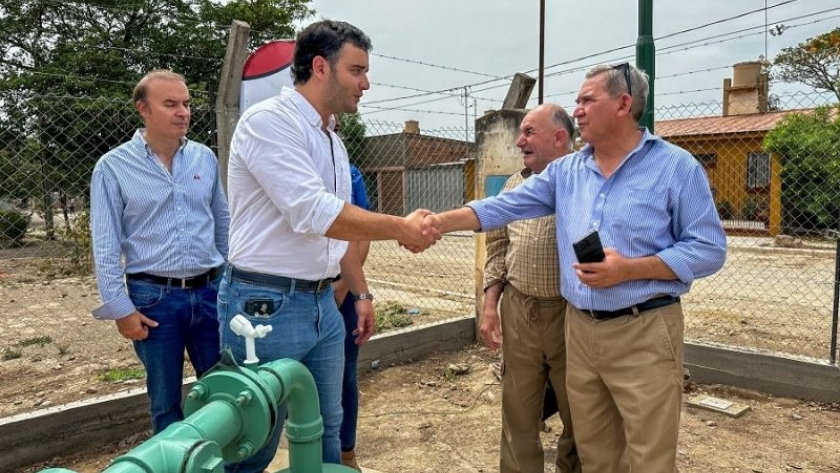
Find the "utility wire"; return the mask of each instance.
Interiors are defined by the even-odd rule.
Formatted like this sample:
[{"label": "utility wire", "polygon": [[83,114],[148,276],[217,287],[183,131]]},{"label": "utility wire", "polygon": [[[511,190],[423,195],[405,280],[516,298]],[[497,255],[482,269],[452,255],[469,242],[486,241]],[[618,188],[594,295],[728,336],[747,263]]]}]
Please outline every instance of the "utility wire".
[{"label": "utility wire", "polygon": [[360,107],[365,108],[370,108],[376,110],[369,112],[364,112],[363,115],[370,115],[375,113],[379,113],[387,111],[397,111],[408,112],[423,113],[432,114],[453,115],[463,117],[465,114],[453,112],[430,110],[414,109],[398,107],[382,107],[374,106],[360,105]]},{"label": "utility wire", "polygon": [[218,58],[195,56],[166,53],[149,50],[145,50],[129,48],[124,48],[109,46],[103,46],[91,45],[90,49],[99,49],[112,50],[135,53],[143,55],[144,54],[177,58],[203,60],[210,62],[223,62],[225,58]]},{"label": "utility wire", "polygon": [[[759,12],[765,11],[765,8],[759,8],[721,19],[702,25],[685,29],[671,33],[655,38],[655,40],[660,40],[677,36],[708,27],[737,19]],[[634,47],[636,44],[630,44],[603,51],[556,63],[545,67],[544,70],[570,64],[606,54]],[[482,81],[442,90],[443,91],[450,91],[466,87],[475,87],[488,84],[496,81],[511,77],[509,74],[508,76]],[[792,3],[800,0],[789,0],[767,7],[767,10]],[[413,95],[399,98],[388,99],[388,101],[396,101],[406,98],[418,97],[420,95]],[[489,87],[479,90],[489,90],[506,86],[507,84],[497,86]],[[539,70],[537,69],[526,70],[525,73],[532,73]],[[558,75],[555,73],[544,76]],[[380,100],[379,103],[385,103]]]},{"label": "utility wire", "polygon": [[752,10],[730,17],[725,18],[701,25],[661,36],[654,39],[659,40],[665,39],[683,34],[705,28],[748,16],[752,14],[762,12],[799,1],[800,0],[787,0],[777,4]]},{"label": "utility wire", "polygon": [[491,78],[495,80],[504,80],[513,76],[501,77],[480,72],[472,71],[464,69],[430,63],[417,60],[403,58],[382,54],[371,52],[370,55],[397,61],[420,65],[446,70],[472,74]]},{"label": "utility wire", "polygon": [[[100,82],[128,85],[132,87],[136,86],[136,82],[130,82],[114,80],[88,76],[81,76],[62,71],[65,74],[50,73],[31,70],[25,70],[26,73],[51,77],[63,78],[67,80],[73,79],[74,80]],[[209,94],[209,91],[188,88],[188,91],[199,94]]]}]

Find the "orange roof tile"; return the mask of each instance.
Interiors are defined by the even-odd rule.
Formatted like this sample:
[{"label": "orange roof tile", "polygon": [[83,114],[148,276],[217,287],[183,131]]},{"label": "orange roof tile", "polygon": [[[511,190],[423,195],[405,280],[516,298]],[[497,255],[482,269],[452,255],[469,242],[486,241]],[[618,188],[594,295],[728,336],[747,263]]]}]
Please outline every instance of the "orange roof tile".
[{"label": "orange roof tile", "polygon": [[655,134],[664,137],[693,136],[699,135],[730,134],[769,131],[786,115],[792,113],[812,113],[814,109],[798,109],[745,115],[738,115],[722,117],[707,117],[667,120],[655,121]]}]

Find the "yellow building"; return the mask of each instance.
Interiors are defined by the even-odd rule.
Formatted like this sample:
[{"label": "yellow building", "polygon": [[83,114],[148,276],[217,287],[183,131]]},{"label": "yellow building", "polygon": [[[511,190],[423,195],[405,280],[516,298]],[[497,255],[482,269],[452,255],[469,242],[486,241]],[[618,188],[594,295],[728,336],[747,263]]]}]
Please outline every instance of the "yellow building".
[{"label": "yellow building", "polygon": [[810,110],[797,110],[719,117],[706,117],[660,121],[655,124],[656,134],[692,153],[703,165],[707,172],[718,209],[728,232],[767,234],[774,236],[781,231],[781,168],[778,156],[764,152],[762,145],[764,137],[786,114],[806,112]]},{"label": "yellow building", "polygon": [[723,79],[723,116],[718,116],[657,121],[654,126],[656,134],[689,151],[702,163],[707,172],[718,209],[727,232],[777,235],[781,230],[782,211],[781,200],[781,167],[779,157],[765,152],[762,146],[763,138],[786,115],[792,113],[808,113],[813,109],[777,111],[768,111],[768,80],[759,62],[747,62],[734,65],[734,79]]}]

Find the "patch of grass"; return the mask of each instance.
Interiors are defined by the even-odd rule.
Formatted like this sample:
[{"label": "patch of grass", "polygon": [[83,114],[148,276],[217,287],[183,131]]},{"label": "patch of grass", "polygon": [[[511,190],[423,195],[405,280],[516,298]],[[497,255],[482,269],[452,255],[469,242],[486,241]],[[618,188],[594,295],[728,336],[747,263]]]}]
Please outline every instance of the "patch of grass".
[{"label": "patch of grass", "polygon": [[122,368],[110,369],[99,375],[98,378],[101,381],[114,383],[132,380],[143,379],[145,376],[145,371],[141,368],[134,367],[130,368]]},{"label": "patch of grass", "polygon": [[52,338],[48,336],[41,336],[39,337],[35,337],[18,342],[18,346],[24,347],[36,345],[42,346],[42,347],[53,342]]},{"label": "patch of grass", "polygon": [[9,349],[5,349],[0,356],[1,358],[2,356],[2,361],[7,361],[20,358],[22,357],[22,353],[19,351]]},{"label": "patch of grass", "polygon": [[394,302],[386,302],[376,306],[375,313],[375,326],[377,332],[391,328],[396,328],[409,326],[414,323],[406,308],[399,304]]}]

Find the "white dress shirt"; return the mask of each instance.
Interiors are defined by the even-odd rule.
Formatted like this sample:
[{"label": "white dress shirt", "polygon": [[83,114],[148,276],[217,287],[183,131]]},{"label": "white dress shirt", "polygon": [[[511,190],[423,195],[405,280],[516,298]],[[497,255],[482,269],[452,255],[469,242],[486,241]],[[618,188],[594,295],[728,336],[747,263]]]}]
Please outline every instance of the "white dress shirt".
[{"label": "white dress shirt", "polygon": [[352,195],[348,157],[345,147],[334,131],[335,121],[333,117],[324,132],[321,117],[308,101],[294,89],[284,88],[279,95],[252,106],[240,118],[232,139],[228,175],[228,192],[231,215],[229,246],[229,262],[241,270],[300,279],[317,280],[337,276],[340,271],[339,263],[347,248],[347,242],[328,238],[324,236]]}]

